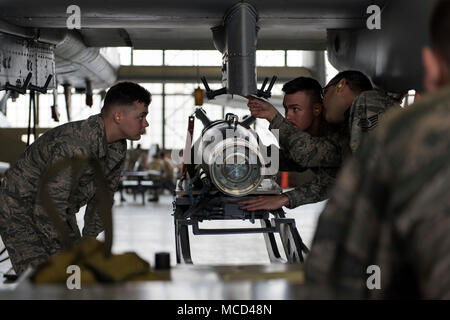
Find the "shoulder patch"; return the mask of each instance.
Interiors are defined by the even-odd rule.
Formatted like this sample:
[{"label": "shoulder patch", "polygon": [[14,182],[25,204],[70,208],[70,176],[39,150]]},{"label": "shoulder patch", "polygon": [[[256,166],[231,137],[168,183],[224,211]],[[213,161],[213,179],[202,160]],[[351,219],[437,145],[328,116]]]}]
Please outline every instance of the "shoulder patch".
[{"label": "shoulder patch", "polygon": [[371,130],[377,126],[378,124],[378,114],[375,114],[375,115],[365,118],[360,119],[357,125],[361,128],[363,132],[365,132]]}]

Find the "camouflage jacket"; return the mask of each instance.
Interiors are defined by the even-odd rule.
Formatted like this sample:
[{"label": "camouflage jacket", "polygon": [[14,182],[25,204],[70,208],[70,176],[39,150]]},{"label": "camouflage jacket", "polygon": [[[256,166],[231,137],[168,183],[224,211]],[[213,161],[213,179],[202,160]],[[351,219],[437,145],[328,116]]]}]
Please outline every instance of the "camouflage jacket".
[{"label": "camouflage jacket", "polygon": [[379,120],[386,111],[393,107],[400,107],[399,103],[381,91],[377,90],[371,90],[367,91],[364,91],[355,98],[349,110],[348,121],[350,136],[350,148],[354,154],[359,147],[367,133],[377,127]]},{"label": "camouflage jacket", "polygon": [[285,150],[287,157],[300,166],[306,168],[340,167],[344,158],[351,152],[348,146],[348,131],[345,125],[335,125],[327,124],[325,133],[319,136],[313,136],[306,132],[297,129],[285,119],[279,112],[270,123],[269,130],[275,129],[279,129],[279,139],[280,149]]},{"label": "camouflage jacket", "polygon": [[[305,265],[307,283],[310,288],[310,296],[316,298],[429,298],[450,298],[450,254],[450,86],[435,95],[424,97],[417,103],[400,112],[396,110],[385,115],[382,124],[354,156],[348,160],[339,175],[327,206],[321,214],[311,250]],[[380,289],[376,289],[376,271],[369,270],[368,266],[379,266]]]},{"label": "camouflage jacket", "polygon": [[335,176],[338,169],[328,168],[324,168],[320,169],[312,169],[315,175],[313,180],[302,184],[298,186],[293,190],[282,193],[289,198],[289,204],[287,207],[292,209],[301,205],[322,201],[328,199],[329,192],[331,188],[335,182]]},{"label": "camouflage jacket", "polygon": [[294,127],[283,117],[279,113],[270,123],[269,129],[279,129],[280,148],[288,150],[289,158],[301,166],[308,168],[315,167],[332,167],[341,166],[343,160],[352,153],[356,152],[366,133],[374,129],[378,124],[379,120],[384,112],[393,107],[399,107],[398,102],[379,90],[371,90],[363,92],[355,98],[352,104],[346,113],[346,119],[345,123],[338,125],[328,124],[327,131],[324,135],[314,137],[307,133],[298,130]]},{"label": "camouflage jacket", "polygon": [[[314,173],[314,177],[312,180],[299,185],[295,189],[282,193],[289,198],[289,204],[285,207],[294,208],[306,204],[322,201],[328,198],[328,194],[331,187],[334,184],[337,173],[340,168],[339,166],[331,167],[312,167],[308,168],[302,167],[290,159],[289,152],[282,150],[279,150],[280,162],[279,160],[280,167],[280,171],[301,172],[305,171],[309,169]],[[320,129],[319,136],[326,136],[328,125],[324,122]],[[286,138],[280,136],[280,140]]]},{"label": "camouflage jacket", "polygon": [[[344,125],[338,126],[331,125],[323,121],[317,136],[313,137],[309,133],[300,131],[289,123],[280,113],[271,121],[269,129],[279,129],[280,159],[280,171],[294,171],[301,172],[310,168],[315,175],[313,180],[300,185],[293,190],[282,193],[289,198],[289,203],[288,208],[294,208],[304,204],[318,202],[328,198],[328,191],[333,184],[337,173],[346,154],[350,153],[348,146],[348,136]],[[296,140],[292,139],[292,135],[301,140]]]},{"label": "camouflage jacket", "polygon": [[378,90],[364,91],[355,98],[351,106],[346,113],[346,122],[340,125],[327,124],[319,135],[314,137],[307,133],[298,130],[279,114],[271,121],[269,129],[279,129],[279,142],[282,149],[288,151],[285,156],[300,166],[306,168],[311,168],[316,175],[313,181],[307,183],[297,187],[295,190],[284,193],[290,200],[289,208],[293,208],[299,205],[321,201],[327,199],[329,189],[334,183],[337,170],[348,155],[357,151],[365,135],[376,127],[383,113],[391,107],[399,105],[395,100]]},{"label": "camouflage jacket", "polygon": [[[40,137],[29,147],[25,151],[18,160],[7,172],[2,188],[5,194],[23,203],[24,211],[30,210],[34,216],[34,221],[42,226],[50,224],[47,213],[37,198],[37,191],[41,177],[50,167],[61,160],[76,157],[86,158],[92,157],[98,160],[109,182],[109,191],[117,191],[120,177],[123,168],[126,152],[126,140],[121,140],[107,145],[104,123],[100,115],[94,115],[85,120],[65,124],[48,131]],[[84,220],[85,224],[82,235],[89,236],[97,236],[103,229],[102,223],[98,213],[95,194],[96,190],[93,167],[86,165],[82,172],[74,176],[74,172],[69,168],[65,169],[56,177],[51,180],[48,186],[49,192],[61,216],[71,227],[75,238],[79,237],[79,231],[76,222],[75,214],[83,206],[87,204]]]}]

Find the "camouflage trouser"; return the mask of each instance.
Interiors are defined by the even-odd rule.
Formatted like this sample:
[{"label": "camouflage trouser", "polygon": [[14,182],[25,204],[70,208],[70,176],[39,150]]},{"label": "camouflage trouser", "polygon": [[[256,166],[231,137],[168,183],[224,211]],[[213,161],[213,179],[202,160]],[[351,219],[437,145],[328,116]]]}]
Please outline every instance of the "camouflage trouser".
[{"label": "camouflage trouser", "polygon": [[61,243],[48,217],[43,215],[42,210],[37,210],[33,203],[17,199],[0,189],[0,235],[7,250],[13,267],[17,274],[21,274],[29,267],[34,267],[48,260],[50,256],[62,250]]}]

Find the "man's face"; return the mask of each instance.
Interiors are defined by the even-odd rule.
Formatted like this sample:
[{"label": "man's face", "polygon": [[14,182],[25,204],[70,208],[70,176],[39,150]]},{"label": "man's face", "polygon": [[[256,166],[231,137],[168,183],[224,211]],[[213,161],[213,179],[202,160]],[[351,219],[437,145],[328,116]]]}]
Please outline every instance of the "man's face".
[{"label": "man's face", "polygon": [[126,107],[122,109],[128,110],[122,113],[121,120],[119,126],[121,131],[126,138],[130,140],[138,140],[142,137],[140,136],[145,133],[145,128],[149,126],[149,124],[146,119],[146,117],[148,114],[148,106],[141,102],[135,101],[132,107]]},{"label": "man's face", "polygon": [[311,103],[309,94],[304,91],[299,91],[292,94],[285,94],[283,101],[283,105],[285,109],[285,116],[288,121],[295,127],[299,130],[304,131],[310,127],[314,119],[313,112],[313,107]]},{"label": "man's face", "polygon": [[345,118],[344,115],[346,108],[346,104],[344,100],[342,95],[339,90],[343,89],[343,84],[340,82],[334,84],[328,83],[323,92],[324,96],[323,99],[324,113],[326,121],[330,123],[338,123],[343,122]]}]

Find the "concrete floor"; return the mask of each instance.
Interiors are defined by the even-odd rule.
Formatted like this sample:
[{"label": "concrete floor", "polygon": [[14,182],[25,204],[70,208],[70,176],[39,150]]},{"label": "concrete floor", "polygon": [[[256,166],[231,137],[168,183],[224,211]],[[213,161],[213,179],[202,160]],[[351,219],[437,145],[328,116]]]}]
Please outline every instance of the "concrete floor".
[{"label": "concrete floor", "polygon": [[[113,209],[114,223],[114,230],[113,253],[120,253],[132,250],[154,266],[154,255],[158,252],[169,252],[171,256],[171,264],[176,265],[174,228],[172,215],[173,209],[172,203],[173,199],[171,195],[167,194],[161,196],[159,202],[146,202],[144,207],[140,196],[134,201],[132,196],[126,195],[127,202],[119,204],[119,195],[116,194],[116,204]],[[190,236],[192,257],[194,264],[209,265],[270,264],[262,234],[234,235],[207,235],[194,236],[191,232]],[[310,247],[319,215],[326,201],[318,203],[299,207],[292,210],[285,209],[287,218],[295,218],[297,227],[305,244]],[[238,221],[211,221],[202,223],[201,227],[209,228],[260,227],[257,221],[254,226],[250,222]],[[0,290],[2,287],[3,275],[11,266],[9,260],[0,264]],[[83,226],[84,207],[77,215],[80,230]],[[0,248],[4,247],[0,239]]]}]

